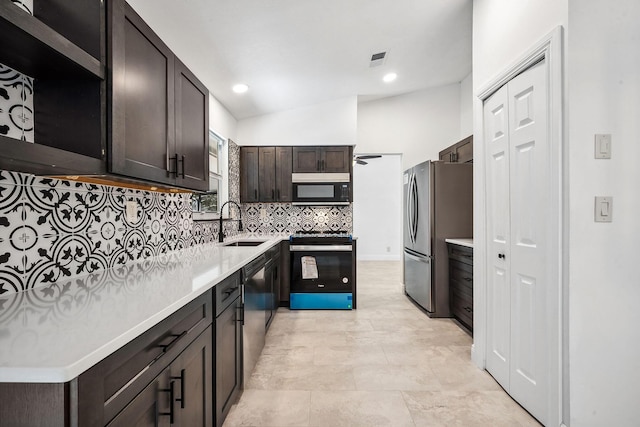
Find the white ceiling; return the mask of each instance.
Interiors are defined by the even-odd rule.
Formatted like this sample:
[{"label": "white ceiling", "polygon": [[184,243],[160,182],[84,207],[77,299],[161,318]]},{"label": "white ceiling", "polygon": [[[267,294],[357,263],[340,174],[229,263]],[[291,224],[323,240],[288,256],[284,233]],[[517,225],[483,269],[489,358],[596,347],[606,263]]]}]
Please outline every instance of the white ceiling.
[{"label": "white ceiling", "polygon": [[[132,6],[209,89],[214,96],[238,119],[305,106],[356,95],[363,101],[459,82],[471,72],[471,46],[472,0],[128,0]],[[371,54],[388,51],[384,65],[369,68]],[[237,95],[230,88],[240,81],[250,86],[248,93]],[[382,83],[383,75],[392,71],[398,74],[397,80],[390,84]]]}]

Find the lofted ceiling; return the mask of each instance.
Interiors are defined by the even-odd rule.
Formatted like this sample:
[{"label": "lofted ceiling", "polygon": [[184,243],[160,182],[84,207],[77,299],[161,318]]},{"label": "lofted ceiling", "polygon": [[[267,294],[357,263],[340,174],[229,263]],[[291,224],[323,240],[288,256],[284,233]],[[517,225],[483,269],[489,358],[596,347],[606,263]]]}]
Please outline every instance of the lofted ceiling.
[{"label": "lofted ceiling", "polygon": [[[214,96],[238,119],[316,104],[345,97],[358,96],[360,100],[370,100],[458,82],[471,73],[472,0],[148,0],[127,0],[132,6],[209,89]],[[371,55],[383,51],[388,52],[382,65],[370,67]],[[249,91],[240,95],[233,92],[231,86],[241,82],[249,85]],[[381,77],[390,72],[397,72],[398,78],[392,83],[384,83]]]}]

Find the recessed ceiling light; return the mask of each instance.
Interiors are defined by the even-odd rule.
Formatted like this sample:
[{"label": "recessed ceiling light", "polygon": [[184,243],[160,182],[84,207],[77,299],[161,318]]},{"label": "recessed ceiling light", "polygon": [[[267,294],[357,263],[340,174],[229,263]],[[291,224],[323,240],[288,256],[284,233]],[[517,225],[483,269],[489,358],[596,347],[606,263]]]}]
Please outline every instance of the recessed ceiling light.
[{"label": "recessed ceiling light", "polygon": [[383,81],[387,83],[394,81],[397,77],[397,74],[395,73],[388,73],[383,77]]},{"label": "recessed ceiling light", "polygon": [[235,85],[234,85],[232,89],[234,92],[239,94],[247,92],[249,88],[246,84],[240,83]]}]

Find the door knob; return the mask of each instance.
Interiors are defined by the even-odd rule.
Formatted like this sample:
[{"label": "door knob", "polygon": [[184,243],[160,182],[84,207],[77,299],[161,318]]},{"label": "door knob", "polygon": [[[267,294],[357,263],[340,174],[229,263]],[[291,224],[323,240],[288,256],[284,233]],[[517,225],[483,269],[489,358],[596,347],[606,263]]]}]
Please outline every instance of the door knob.
[{"label": "door knob", "polygon": [[498,258],[501,259],[506,259],[506,258],[505,254],[498,254]]}]

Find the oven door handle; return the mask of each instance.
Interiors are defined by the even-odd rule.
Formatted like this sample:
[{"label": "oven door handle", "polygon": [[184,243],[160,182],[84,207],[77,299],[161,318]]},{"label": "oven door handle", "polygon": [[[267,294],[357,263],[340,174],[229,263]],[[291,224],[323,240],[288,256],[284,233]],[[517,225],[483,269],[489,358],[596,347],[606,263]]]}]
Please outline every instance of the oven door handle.
[{"label": "oven door handle", "polygon": [[290,245],[290,252],[309,251],[319,252],[330,251],[337,251],[352,252],[352,245]]}]

